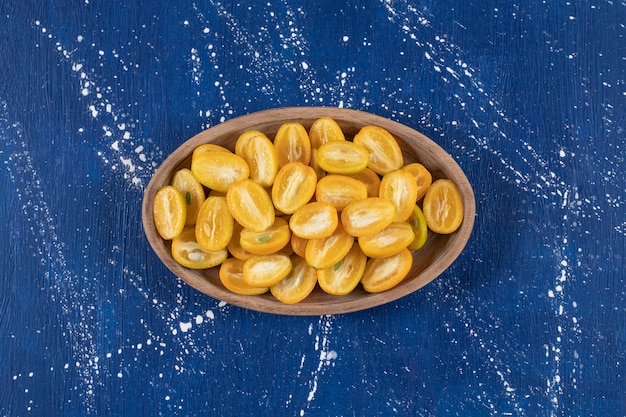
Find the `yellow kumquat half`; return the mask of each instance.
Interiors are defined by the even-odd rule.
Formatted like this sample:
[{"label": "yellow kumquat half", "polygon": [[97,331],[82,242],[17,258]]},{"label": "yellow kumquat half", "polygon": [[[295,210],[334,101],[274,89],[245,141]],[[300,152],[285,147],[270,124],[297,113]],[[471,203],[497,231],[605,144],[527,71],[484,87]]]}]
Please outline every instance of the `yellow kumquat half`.
[{"label": "yellow kumquat half", "polygon": [[170,184],[175,187],[183,196],[187,205],[186,216],[186,226],[190,226],[195,224],[199,208],[206,198],[205,192],[203,186],[197,180],[189,169],[184,168],[177,171],[173,176]]},{"label": "yellow kumquat half", "polygon": [[303,300],[308,297],[315,287],[317,282],[317,270],[308,265],[306,260],[296,255],[292,255],[292,268],[288,275],[276,284],[270,287],[270,291],[273,296],[280,301],[286,304],[294,304]]},{"label": "yellow kumquat half", "polygon": [[276,134],[273,142],[276,149],[280,168],[288,163],[293,162],[300,162],[308,166],[311,158],[311,145],[307,130],[299,123],[293,122],[282,124]]},{"label": "yellow kumquat half", "polygon": [[329,117],[323,117],[314,121],[309,130],[309,137],[312,149],[316,149],[320,147],[325,143],[332,141],[345,141],[345,136],[341,128],[336,121]]},{"label": "yellow kumquat half", "polygon": [[289,274],[292,268],[291,258],[283,254],[272,254],[268,255],[256,255],[244,262],[243,269],[243,274],[244,282],[249,285],[255,287],[270,287],[280,281]]},{"label": "yellow kumquat half", "polygon": [[405,165],[402,169],[412,174],[416,181],[417,187],[417,197],[416,202],[422,199],[425,195],[429,188],[432,183],[432,175],[428,169],[423,165],[419,163],[412,163]]},{"label": "yellow kumquat half", "polygon": [[454,182],[447,179],[440,179],[433,182],[429,188],[424,198],[423,205],[423,213],[429,229],[436,233],[443,234],[448,234],[452,233],[458,229],[463,221],[464,213],[464,207],[462,197],[458,188]]},{"label": "yellow kumquat half", "polygon": [[318,270],[318,283],[324,292],[337,296],[349,294],[359,284],[364,272],[367,260],[367,256],[365,256],[358,245],[353,245],[347,255],[328,269]]},{"label": "yellow kumquat half", "polygon": [[284,248],[290,242],[291,234],[287,221],[283,218],[277,217],[271,227],[259,232],[244,228],[241,232],[240,237],[240,244],[242,248],[251,253],[264,255],[276,253]]},{"label": "yellow kumquat half", "polygon": [[368,260],[361,282],[361,283],[366,292],[375,293],[386,291],[398,285],[405,278],[412,268],[413,260],[411,253],[408,249],[404,249],[396,255],[384,258],[372,258]]},{"label": "yellow kumquat half", "polygon": [[395,138],[386,130],[377,126],[364,126],[353,139],[353,143],[363,146],[369,152],[369,158],[368,167],[380,175],[383,175],[392,170],[400,169],[404,163],[402,152]]},{"label": "yellow kumquat half", "polygon": [[208,197],[200,207],[195,228],[196,241],[200,244],[201,247],[208,251],[217,251],[226,248],[232,237],[234,228],[234,220],[229,210],[224,197]]},{"label": "yellow kumquat half", "polygon": [[273,204],[270,197],[265,189],[258,183],[251,179],[245,179],[234,183],[230,186],[226,195],[226,201],[231,214],[244,228],[259,232],[269,228],[275,221],[275,213]]},{"label": "yellow kumquat half", "polygon": [[408,172],[400,169],[389,172],[382,177],[379,192],[379,197],[391,200],[396,208],[396,216],[393,221],[397,223],[405,222],[409,217],[413,211],[413,206],[415,205],[417,193],[417,185],[413,176]]},{"label": "yellow kumquat half", "polygon": [[182,232],[186,222],[187,209],[187,205],[183,196],[178,189],[169,185],[159,189],[155,195],[153,205],[153,215],[155,224],[157,231],[162,238],[166,240],[170,240],[177,236]]},{"label": "yellow kumquat half", "polygon": [[336,209],[332,204],[321,201],[317,201],[305,205],[297,209],[290,218],[289,223],[290,228],[295,235],[307,239],[317,239],[330,236],[335,230],[338,224],[338,214]]},{"label": "yellow kumquat half", "polygon": [[236,294],[243,295],[259,295],[269,291],[268,287],[263,288],[251,286],[244,281],[243,274],[243,269],[244,261],[236,258],[228,258],[220,265],[219,276],[221,282],[227,289]]},{"label": "yellow kumquat half", "polygon": [[173,239],[171,249],[173,258],[182,266],[192,269],[207,269],[219,265],[228,258],[228,251],[225,249],[214,251],[207,251],[198,244],[195,237],[195,228],[190,226],[185,228],[182,233]]},{"label": "yellow kumquat half", "polygon": [[341,211],[350,203],[367,198],[367,187],[360,181],[349,176],[336,174],[329,174],[318,181],[315,192],[315,197],[317,201],[321,201],[329,203],[335,207],[337,211]]},{"label": "yellow kumquat half", "polygon": [[208,151],[192,156],[191,166],[191,170],[193,174],[199,182],[210,189],[222,192],[226,192],[231,184],[249,177],[249,167],[245,160],[239,156],[230,152],[216,151]]}]

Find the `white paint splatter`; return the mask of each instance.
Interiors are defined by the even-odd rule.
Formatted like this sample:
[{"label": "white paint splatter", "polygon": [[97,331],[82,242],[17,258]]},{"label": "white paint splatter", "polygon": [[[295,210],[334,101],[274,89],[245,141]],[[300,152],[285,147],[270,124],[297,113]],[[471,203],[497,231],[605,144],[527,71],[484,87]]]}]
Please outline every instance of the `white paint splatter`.
[{"label": "white paint splatter", "polygon": [[[102,162],[114,171],[120,171],[131,187],[141,189],[149,180],[158,164],[144,153],[133,152],[139,146],[145,146],[126,129],[127,125],[133,124],[138,121],[130,123],[124,120],[128,116],[118,113],[110,93],[115,91],[112,87],[103,88],[99,86],[93,71],[86,68],[84,62],[73,59],[70,49],[59,40],[54,43],[55,50],[65,58],[64,62],[68,62],[80,87],[80,98],[93,98],[86,106],[91,117],[101,121],[104,133],[101,139],[101,149],[93,145],[96,155],[101,157]],[[49,29],[44,27],[41,20],[35,20],[35,26],[40,27],[42,33],[47,33],[47,39],[53,42],[56,38]],[[152,144],[150,153],[158,156],[162,153],[158,148]],[[97,55],[104,56],[107,52],[100,48]],[[120,58],[120,62],[127,68],[130,64]],[[119,133],[110,129],[109,126],[118,126]],[[113,50],[112,55],[119,58],[119,54]],[[117,152],[116,156],[109,153],[111,149]],[[83,38],[79,35],[76,39],[81,43]]]},{"label": "white paint splatter", "polygon": [[64,244],[59,240],[55,215],[51,211],[47,202],[48,198],[44,190],[43,182],[32,159],[31,152],[27,145],[30,141],[24,138],[19,124],[11,124],[6,117],[6,103],[0,103],[0,139],[4,142],[5,150],[0,154],[4,159],[3,163],[15,188],[13,195],[21,203],[25,222],[29,223],[36,254],[44,270],[44,284],[53,304],[60,306],[65,327],[72,344],[70,350],[76,363],[77,373],[82,382],[83,393],[82,397],[86,411],[94,411],[95,401],[93,394],[98,369],[93,359],[97,356],[94,339],[95,329],[99,327],[96,315],[91,313],[96,309],[97,300],[88,296],[98,294],[97,290],[91,287],[99,285],[89,276],[80,276],[71,270],[66,259]]},{"label": "white paint splatter", "polygon": [[[324,367],[331,366],[333,365],[333,361],[337,359],[338,353],[334,350],[330,349],[330,343],[329,338],[332,333],[333,328],[334,316],[328,315],[320,317],[316,328],[317,332],[315,336],[315,350],[319,352],[318,362],[316,367],[312,373],[312,378],[309,383],[309,392],[307,398],[307,402],[310,402],[314,400],[318,385],[318,379],[323,373]],[[313,334],[313,330],[312,323],[309,327],[309,334]],[[301,361],[301,369],[304,363],[304,356]],[[301,410],[301,415],[304,415],[304,410]]]}]

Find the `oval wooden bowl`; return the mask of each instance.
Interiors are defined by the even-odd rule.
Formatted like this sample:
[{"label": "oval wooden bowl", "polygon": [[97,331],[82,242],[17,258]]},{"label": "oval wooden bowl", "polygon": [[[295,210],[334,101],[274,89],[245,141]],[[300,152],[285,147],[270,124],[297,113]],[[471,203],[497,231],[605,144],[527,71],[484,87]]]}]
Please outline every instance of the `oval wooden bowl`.
[{"label": "oval wooden bowl", "polygon": [[[400,298],[419,289],[432,281],[451,265],[466,245],[473,227],[476,207],[472,188],[463,171],[449,154],[429,138],[409,127],[382,117],[355,110],[324,107],[292,107],[266,110],[232,119],[201,132],[184,143],[165,160],[155,173],[145,191],[142,210],[142,220],[146,236],[155,253],[168,268],[190,286],[207,295],[247,309],[277,314],[292,315],[321,315],[353,312],[381,305]],[[257,296],[238,295],[227,290],[220,282],[217,267],[206,270],[191,270],[180,265],[171,257],[170,244],[159,236],[155,228],[152,209],[155,194],[160,187],[168,184],[174,172],[183,167],[189,167],[192,151],[198,146],[205,143],[219,144],[232,150],[239,135],[245,131],[254,129],[264,132],[271,140],[283,122],[299,121],[307,130],[315,120],[324,116],[332,117],[342,128],[347,139],[351,139],[364,125],[376,125],[384,128],[395,136],[403,152],[405,164],[419,161],[431,171],[433,179],[446,178],[453,180],[458,186],[464,202],[464,220],[460,228],[451,235],[429,234],[426,245],[413,254],[414,261],[410,273],[398,286],[385,292],[373,294],[367,293],[359,285],[350,295],[340,296],[327,295],[318,287],[303,301],[294,305],[283,304],[268,293]]]}]

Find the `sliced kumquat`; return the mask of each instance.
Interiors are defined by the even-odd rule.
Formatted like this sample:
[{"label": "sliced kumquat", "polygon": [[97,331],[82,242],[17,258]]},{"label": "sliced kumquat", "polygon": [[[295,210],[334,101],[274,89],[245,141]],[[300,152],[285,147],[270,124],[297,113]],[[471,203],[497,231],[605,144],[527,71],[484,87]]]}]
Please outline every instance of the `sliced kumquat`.
[{"label": "sliced kumquat", "polygon": [[379,175],[369,168],[365,168],[364,170],[358,173],[350,175],[352,178],[356,179],[361,182],[366,186],[367,192],[368,197],[378,197],[381,179]]},{"label": "sliced kumquat", "polygon": [[209,151],[192,157],[191,166],[191,170],[193,174],[200,183],[211,189],[223,192],[226,192],[231,184],[249,177],[249,167],[245,160],[239,156],[231,152]]},{"label": "sliced kumquat", "polygon": [[428,229],[427,225],[426,220],[422,211],[418,205],[415,205],[413,212],[407,221],[411,226],[415,235],[415,237],[413,241],[408,247],[409,250],[417,250],[423,247],[427,240],[428,233]]},{"label": "sliced kumquat", "polygon": [[295,254],[303,258],[305,257],[305,252],[308,239],[302,238],[293,233],[292,233],[290,242],[291,244],[292,249]]},{"label": "sliced kumquat", "polygon": [[411,270],[413,262],[413,258],[409,249],[405,249],[397,254],[386,258],[370,259],[367,262],[361,283],[365,291],[372,293],[382,292],[391,289],[401,283]]},{"label": "sliced kumquat", "polygon": [[227,258],[221,265],[219,271],[219,277],[222,284],[229,290],[236,294],[243,295],[259,295],[268,292],[270,288],[260,288],[251,286],[245,283],[243,276],[243,269],[244,261],[236,258]]},{"label": "sliced kumquat", "polygon": [[415,236],[411,225],[407,223],[393,223],[379,232],[372,235],[362,236],[358,238],[358,242],[363,252],[368,256],[372,258],[382,258],[394,255],[406,248],[414,241]]},{"label": "sliced kumquat", "polygon": [[349,203],[367,198],[367,187],[360,181],[348,176],[336,174],[329,174],[318,181],[315,192],[316,201],[322,201],[332,204],[338,211],[342,211]]},{"label": "sliced kumquat", "polygon": [[244,261],[255,255],[253,253],[249,252],[242,247],[240,241],[243,228],[239,223],[235,221],[234,226],[232,237],[227,246],[229,252],[234,258],[240,259]]},{"label": "sliced kumquat", "polygon": [[251,179],[246,179],[234,183],[230,186],[226,196],[226,201],[229,209],[234,218],[246,229],[259,232],[268,228],[275,222],[275,213],[272,201],[266,190],[257,182]]},{"label": "sliced kumquat", "polygon": [[199,208],[206,198],[204,187],[198,182],[189,169],[183,168],[174,173],[171,181],[171,185],[181,192],[187,205],[186,226],[194,225],[196,221],[197,215]]},{"label": "sliced kumquat", "polygon": [[272,185],[279,168],[278,156],[275,148],[272,142],[263,134],[254,130],[253,133],[248,132],[241,135],[238,140],[235,147],[235,153],[243,158],[249,166],[250,174],[250,178],[257,182],[264,187]]},{"label": "sliced kumquat", "polygon": [[429,188],[424,198],[423,205],[423,213],[429,229],[436,233],[443,234],[448,234],[452,233],[458,229],[463,221],[464,213],[464,207],[462,197],[458,188],[454,182],[448,179],[440,179],[433,182]]},{"label": "sliced kumquat", "polygon": [[311,154],[311,143],[307,131],[300,123],[294,122],[289,122],[281,125],[274,139],[274,144],[278,156],[279,166],[282,167],[288,163],[293,162],[300,162],[306,165],[310,164]]},{"label": "sliced kumquat", "polygon": [[353,202],[344,208],[341,214],[341,222],[346,232],[351,235],[357,237],[371,235],[379,232],[387,227],[392,223],[396,216],[396,208],[393,202],[387,199],[376,197],[370,197],[365,199]]},{"label": "sliced kumquat", "polygon": [[264,138],[269,140],[266,135],[262,132],[258,130],[248,130],[241,134],[237,139],[235,143],[235,154],[240,155],[240,156],[245,153],[244,149],[247,145],[250,140],[256,137]]},{"label": "sliced kumquat", "polygon": [[296,209],[307,204],[315,193],[317,182],[317,177],[313,168],[300,162],[292,162],[285,165],[278,171],[272,189],[271,194],[274,205],[277,209],[286,214],[290,214],[294,213]]},{"label": "sliced kumquat", "polygon": [[256,255],[244,262],[243,269],[243,274],[244,282],[249,285],[255,287],[270,287],[280,281],[289,274],[292,268],[291,257],[281,254],[271,254],[269,255]]},{"label": "sliced kumquat", "polygon": [[382,177],[379,192],[379,197],[392,201],[396,208],[396,216],[393,222],[405,222],[411,214],[416,201],[417,191],[417,185],[413,176],[408,172],[401,169],[388,172]]},{"label": "sliced kumquat", "polygon": [[393,170],[400,169],[404,163],[403,156],[399,145],[396,139],[386,130],[377,126],[365,126],[354,137],[353,142],[362,146],[368,151],[369,155],[368,167],[377,173],[381,175]]},{"label": "sliced kumquat", "polygon": [[307,239],[317,239],[330,236],[335,230],[338,224],[338,214],[336,208],[330,203],[318,201],[307,204],[297,209],[290,218],[289,225],[294,235]]},{"label": "sliced kumquat", "polygon": [[329,117],[323,117],[314,121],[309,130],[309,136],[312,148],[315,149],[330,141],[341,141],[345,140],[345,136],[341,128],[336,121]]},{"label": "sliced kumquat", "polygon": [[353,245],[348,254],[343,259],[336,263],[330,268],[318,271],[318,283],[324,292],[333,295],[346,295],[353,291],[360,281],[363,275],[367,261],[367,257],[363,253],[358,245]]},{"label": "sliced kumquat", "polygon": [[329,237],[318,239],[310,239],[307,243],[305,251],[305,258],[309,265],[317,269],[326,269],[331,267],[341,260],[350,250],[354,242],[354,237],[346,233],[339,224],[334,233]]},{"label": "sliced kumquat", "polygon": [[270,287],[270,291],[275,298],[286,304],[294,304],[303,300],[308,297],[315,287],[317,282],[317,270],[309,266],[305,260],[297,255],[292,255],[292,268],[289,274],[278,283]]},{"label": "sliced kumquat", "polygon": [[418,192],[416,202],[422,199],[425,195],[428,189],[432,183],[432,175],[428,169],[423,165],[419,163],[412,163],[405,165],[402,169],[412,174],[416,181],[417,187]]},{"label": "sliced kumquat", "polygon": [[330,141],[320,146],[317,153],[317,162],[323,170],[330,173],[350,175],[358,173],[362,171],[367,167],[369,159],[369,154],[366,148],[352,142],[343,140],[345,141]]},{"label": "sliced kumquat", "polygon": [[202,248],[208,251],[218,251],[226,248],[232,237],[234,228],[234,220],[228,208],[225,197],[208,197],[200,207],[195,227],[196,240]]},{"label": "sliced kumquat", "polygon": [[195,228],[191,226],[185,228],[181,234],[175,237],[172,241],[171,251],[174,259],[182,266],[192,269],[207,269],[221,264],[228,256],[228,252],[225,248],[217,251],[207,251],[198,244],[195,237]]},{"label": "sliced kumquat", "polygon": [[245,228],[241,231],[240,240],[240,244],[242,248],[251,253],[264,255],[276,253],[284,248],[290,242],[291,234],[287,221],[280,217],[276,217],[273,225],[267,229],[260,232],[256,232]]},{"label": "sliced kumquat", "polygon": [[211,143],[206,143],[208,144],[202,144],[195,148],[192,154],[192,159],[197,157],[202,154],[206,152],[216,151],[221,152],[225,152],[232,153],[229,149],[223,146]]},{"label": "sliced kumquat", "polygon": [[166,240],[170,240],[177,236],[182,232],[186,222],[187,208],[186,202],[182,194],[174,187],[169,185],[163,187],[156,192],[153,204],[153,215],[155,224],[157,231],[162,238]]}]

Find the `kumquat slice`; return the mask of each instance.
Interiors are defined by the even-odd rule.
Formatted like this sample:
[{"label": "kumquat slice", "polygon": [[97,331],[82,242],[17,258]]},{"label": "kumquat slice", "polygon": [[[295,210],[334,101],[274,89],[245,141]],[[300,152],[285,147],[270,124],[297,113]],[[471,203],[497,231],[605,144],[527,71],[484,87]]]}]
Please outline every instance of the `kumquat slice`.
[{"label": "kumquat slice", "polygon": [[226,195],[226,201],[229,209],[232,215],[244,228],[259,232],[264,230],[272,226],[275,220],[275,215],[274,206],[270,197],[265,189],[258,183],[251,179],[246,179],[234,183],[230,186]]},{"label": "kumquat slice", "polygon": [[196,221],[197,215],[199,208],[206,198],[204,188],[197,180],[189,169],[183,168],[174,173],[171,181],[171,185],[181,192],[187,205],[186,226],[194,225]]},{"label": "kumquat slice", "polygon": [[323,201],[332,204],[338,211],[342,211],[349,203],[367,198],[367,187],[361,182],[349,176],[336,174],[329,174],[318,181],[315,192],[315,197],[317,201]]},{"label": "kumquat slice", "polygon": [[309,130],[309,137],[312,149],[315,149],[330,141],[345,141],[345,136],[341,128],[336,121],[329,117],[323,117],[314,121]]},{"label": "kumquat slice", "polygon": [[328,237],[320,239],[310,239],[307,243],[305,251],[305,258],[309,265],[317,269],[326,269],[331,267],[341,260],[349,251],[354,243],[354,237],[346,233],[339,224],[334,233]]},{"label": "kumquat slice", "polygon": [[306,129],[299,123],[295,122],[281,124],[279,129],[274,138],[274,144],[278,157],[280,168],[288,163],[293,162],[300,162],[306,165],[310,164],[311,154],[311,143]]},{"label": "kumquat slice", "polygon": [[277,217],[271,227],[259,232],[244,228],[241,232],[240,239],[240,244],[242,248],[251,253],[264,255],[276,253],[284,248],[291,241],[291,233],[287,221],[283,218]]},{"label": "kumquat slice", "polygon": [[406,221],[413,211],[413,206],[415,205],[417,193],[417,185],[413,176],[408,172],[401,169],[389,172],[382,177],[378,196],[392,201],[396,208],[396,216],[393,221],[399,223]]},{"label": "kumquat slice", "polygon": [[330,268],[318,271],[318,283],[324,292],[329,294],[338,296],[348,294],[354,290],[362,278],[365,268],[367,260],[367,256],[365,256],[358,245],[353,245],[348,254],[343,259],[336,263]]},{"label": "kumquat slice", "polygon": [[283,166],[278,172],[272,187],[271,196],[275,207],[282,212],[286,214],[292,214],[297,209],[307,204],[315,193],[317,182],[317,176],[313,168],[300,162],[292,162]]},{"label": "kumquat slice", "polygon": [[381,179],[379,175],[369,168],[365,168],[364,170],[358,173],[351,175],[352,178],[356,179],[361,182],[366,186],[367,192],[367,197],[378,197]]},{"label": "kumquat slice", "polygon": [[302,238],[298,236],[294,233],[292,233],[290,241],[293,252],[297,255],[303,258],[305,257],[305,252],[308,239]]},{"label": "kumquat slice", "polygon": [[310,295],[317,283],[317,270],[308,265],[306,260],[296,255],[292,255],[292,268],[289,274],[278,283],[270,287],[270,291],[273,296],[280,301],[286,304],[294,304],[300,302]]},{"label": "kumquat slice", "polygon": [[325,176],[327,173],[324,169],[319,166],[318,159],[318,153],[319,149],[315,148],[312,151],[310,165],[314,170],[316,174],[318,180]]},{"label": "kumquat slice", "polygon": [[297,209],[290,218],[289,223],[290,228],[295,235],[307,239],[317,239],[330,236],[335,230],[338,224],[338,214],[336,209],[332,204],[325,202],[319,201],[307,204]]},{"label": "kumquat slice", "polygon": [[216,151],[209,151],[192,156],[191,167],[191,171],[198,181],[210,189],[222,192],[226,192],[231,184],[249,177],[249,167],[245,160],[239,156],[230,152]]},{"label": "kumquat slice", "polygon": [[411,253],[408,249],[404,249],[395,255],[386,258],[370,259],[367,262],[361,283],[366,292],[375,293],[386,291],[398,285],[405,278],[412,268],[413,260]]},{"label": "kumquat slice", "polygon": [[232,237],[234,226],[234,220],[228,208],[225,197],[208,197],[200,207],[195,228],[196,241],[200,244],[201,247],[208,251],[217,251],[226,248]]},{"label": "kumquat slice", "polygon": [[316,158],[319,165],[323,170],[330,173],[350,175],[358,173],[362,171],[367,167],[369,159],[369,153],[364,147],[349,141],[332,141],[325,143],[319,147]]},{"label": "kumquat slice", "polygon": [[407,222],[412,228],[415,236],[413,242],[409,244],[408,249],[414,251],[419,249],[423,247],[427,241],[428,231],[426,220],[422,211],[418,205],[415,205],[413,212],[409,218]]},{"label": "kumquat slice", "polygon": [[357,237],[375,234],[389,226],[394,220],[396,216],[396,208],[393,202],[387,199],[376,197],[369,198],[353,202],[346,206],[341,214],[341,222],[346,232],[351,235]]},{"label": "kumquat slice", "polygon": [[416,181],[417,187],[417,201],[421,200],[425,195],[428,189],[432,183],[432,175],[428,169],[423,165],[419,163],[412,163],[405,165],[402,169],[412,174]]},{"label": "kumquat slice", "polygon": [[228,252],[225,248],[217,251],[207,251],[198,244],[195,237],[195,228],[191,226],[184,228],[182,233],[173,239],[171,249],[173,258],[182,266],[192,269],[207,269],[219,265],[228,258]]},{"label": "kumquat slice", "polygon": [[429,229],[436,233],[443,234],[448,234],[452,233],[458,229],[463,221],[464,211],[464,207],[462,197],[458,188],[454,182],[448,179],[440,179],[433,182],[429,188],[424,198],[423,205],[423,213]]},{"label": "kumquat slice", "polygon": [[278,156],[275,148],[272,142],[261,132],[254,131],[242,134],[236,143],[235,149],[235,153],[240,156],[245,160],[249,167],[250,172],[249,177],[264,187],[272,185],[279,168]]},{"label": "kumquat slice", "polygon": [[229,290],[236,294],[245,295],[259,295],[269,291],[268,287],[263,288],[250,286],[244,281],[243,274],[243,269],[244,261],[236,258],[227,258],[221,265],[219,271],[219,277],[222,284]]},{"label": "kumquat slice", "polygon": [[248,130],[241,134],[237,139],[235,143],[235,154],[242,156],[241,155],[245,152],[244,149],[247,145],[250,140],[256,137],[260,137],[269,139],[264,133],[258,130]]},{"label": "kumquat slice", "polygon": [[353,142],[362,146],[368,150],[369,156],[368,167],[380,175],[383,175],[390,171],[399,169],[404,165],[402,152],[395,138],[386,130],[377,126],[365,126],[354,137]]},{"label": "kumquat slice", "polygon": [[372,258],[382,258],[394,255],[406,248],[412,243],[415,237],[412,227],[407,223],[393,223],[386,228],[372,235],[362,236],[358,238],[358,242],[361,248],[366,255]]},{"label": "kumquat slice", "polygon": [[234,257],[240,259],[244,261],[255,255],[253,253],[249,252],[242,247],[240,241],[243,228],[239,223],[235,221],[234,226],[232,237],[227,246],[229,253]]},{"label": "kumquat slice", "polygon": [[225,152],[232,153],[229,149],[223,146],[211,143],[206,143],[208,144],[204,144],[200,145],[193,150],[192,155],[192,159],[197,158],[202,154],[206,152],[216,151],[221,152]]},{"label": "kumquat slice", "polygon": [[270,287],[280,281],[289,274],[292,268],[291,258],[283,254],[272,254],[268,255],[255,255],[243,263],[243,274],[244,282],[249,285],[255,287]]},{"label": "kumquat slice", "polygon": [[182,232],[186,222],[187,205],[183,196],[175,187],[168,185],[159,189],[155,195],[153,205],[153,215],[155,224],[157,231],[162,238],[166,240],[170,240],[177,236]]}]

